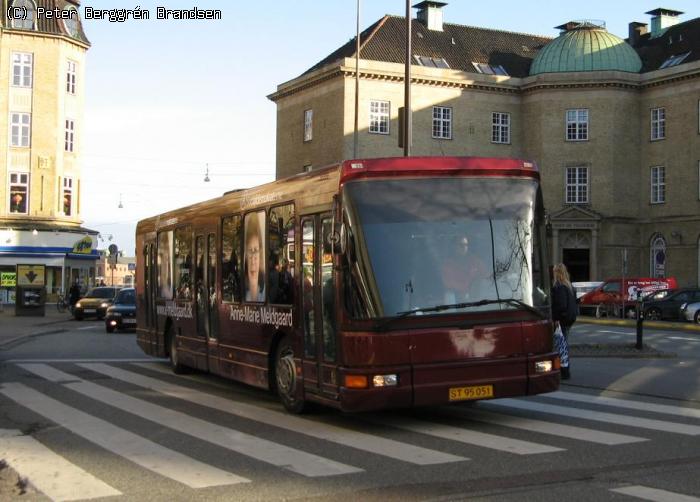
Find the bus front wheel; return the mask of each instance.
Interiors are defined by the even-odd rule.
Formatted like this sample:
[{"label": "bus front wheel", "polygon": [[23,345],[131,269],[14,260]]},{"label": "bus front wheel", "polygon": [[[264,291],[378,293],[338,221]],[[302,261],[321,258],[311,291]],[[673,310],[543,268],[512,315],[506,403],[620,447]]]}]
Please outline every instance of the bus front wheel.
[{"label": "bus front wheel", "polygon": [[305,403],[301,396],[301,383],[297,375],[297,369],[294,354],[294,350],[290,341],[289,337],[285,337],[280,342],[277,347],[275,358],[275,388],[277,393],[285,408],[292,413],[302,413],[305,407]]}]

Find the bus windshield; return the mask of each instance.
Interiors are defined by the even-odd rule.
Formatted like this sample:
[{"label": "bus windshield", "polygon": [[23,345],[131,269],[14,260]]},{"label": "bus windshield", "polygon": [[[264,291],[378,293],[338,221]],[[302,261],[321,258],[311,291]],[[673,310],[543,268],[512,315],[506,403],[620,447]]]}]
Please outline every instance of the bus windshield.
[{"label": "bus windshield", "polygon": [[345,184],[343,197],[354,240],[357,277],[358,291],[368,306],[364,313],[353,312],[362,317],[391,317],[415,311],[416,315],[433,312],[465,312],[527,308],[546,309],[548,300],[541,247],[543,216],[538,204],[538,182],[528,178],[484,177],[443,177],[412,179],[359,180]]}]

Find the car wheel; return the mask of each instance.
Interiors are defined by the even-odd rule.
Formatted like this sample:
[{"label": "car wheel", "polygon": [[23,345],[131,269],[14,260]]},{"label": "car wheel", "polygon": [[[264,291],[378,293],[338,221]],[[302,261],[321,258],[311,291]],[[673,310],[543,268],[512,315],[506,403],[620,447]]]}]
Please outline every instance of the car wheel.
[{"label": "car wheel", "polygon": [[105,328],[106,333],[112,333],[115,331],[115,327],[108,324],[107,325],[106,323]]},{"label": "car wheel", "polygon": [[301,396],[302,391],[301,382],[298,378],[294,352],[290,337],[284,337],[280,342],[277,347],[275,358],[275,372],[274,377],[275,389],[282,403],[287,410],[293,413],[303,413],[305,406],[305,402]]},{"label": "car wheel", "polygon": [[646,318],[649,320],[660,320],[661,318],[661,313],[659,309],[655,308],[651,308],[646,311]]},{"label": "car wheel", "polygon": [[605,309],[603,305],[597,305],[595,308],[595,317],[597,318],[601,318],[603,317],[605,313]]},{"label": "car wheel", "polygon": [[700,324],[700,310],[698,310],[697,312],[696,310],[694,317],[694,321],[696,324]]}]

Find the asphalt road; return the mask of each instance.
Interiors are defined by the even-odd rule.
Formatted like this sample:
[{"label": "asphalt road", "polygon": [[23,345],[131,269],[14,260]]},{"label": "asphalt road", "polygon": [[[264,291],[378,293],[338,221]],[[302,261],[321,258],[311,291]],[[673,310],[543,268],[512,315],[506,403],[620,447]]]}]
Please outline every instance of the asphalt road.
[{"label": "asphalt road", "polygon": [[[0,352],[0,456],[11,468],[0,469],[0,498],[27,500],[104,498],[108,500],[467,500],[648,500],[700,500],[700,373],[699,369],[700,333],[646,331],[644,339],[674,358],[573,357],[571,378],[557,393],[529,398],[501,400],[429,409],[348,415],[324,409],[302,416],[289,416],[273,397],[264,392],[203,374],[173,376],[166,363],[145,357],[136,346],[134,334],[107,335],[99,322],[82,322],[63,333],[33,338]],[[571,335],[571,343],[634,343],[634,329],[578,324]],[[28,495],[20,496],[16,476],[28,479]]]}]

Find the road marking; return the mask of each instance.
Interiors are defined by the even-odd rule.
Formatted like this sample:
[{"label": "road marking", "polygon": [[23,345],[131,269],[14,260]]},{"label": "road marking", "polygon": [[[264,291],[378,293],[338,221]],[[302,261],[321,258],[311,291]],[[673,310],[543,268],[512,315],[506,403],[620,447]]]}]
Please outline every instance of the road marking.
[{"label": "road marking", "polygon": [[31,388],[19,383],[4,383],[0,389],[1,393],[21,405],[111,452],[123,457],[144,468],[193,488],[200,488],[250,482],[247,479],[208,465],[157,444],[147,439],[115,426],[110,423],[63,404]]},{"label": "road marking", "polygon": [[700,427],[691,425],[614,414],[587,410],[579,408],[573,408],[555,405],[551,405],[533,401],[506,398],[494,400],[484,404],[484,406],[506,407],[547,413],[602,422],[642,428],[666,432],[689,435],[700,435]]},{"label": "road marking", "polygon": [[[72,358],[60,359],[53,358],[29,359],[12,359],[4,360],[3,363],[11,364],[32,363],[87,363],[94,362],[117,363],[128,363],[151,362],[155,360],[150,357],[143,357],[141,358],[99,358],[77,359]],[[155,359],[157,361],[165,362],[169,360],[165,359]]]},{"label": "road marking", "polygon": [[685,341],[700,342],[700,339],[696,338],[679,337],[673,336],[669,336],[668,339],[679,340]]},{"label": "road marking", "polygon": [[528,455],[564,451],[564,449],[536,443],[503,437],[491,434],[474,431],[467,429],[429,422],[411,418],[395,416],[388,414],[382,414],[378,419],[363,417],[363,419],[374,423],[450,440],[496,450],[522,455]]},{"label": "road marking", "polygon": [[80,364],[81,367],[142,387],[201,406],[212,408],[237,416],[283,429],[387,457],[418,465],[429,465],[468,460],[470,459],[379,437],[375,435],[359,432],[265,408],[235,401],[156,379],[103,364]]},{"label": "road marking", "polygon": [[550,393],[543,397],[596,404],[600,404],[617,407],[679,416],[695,418],[700,418],[700,409],[650,403],[644,403],[637,401],[626,400],[602,396],[596,396],[559,391],[559,392]]},{"label": "road marking", "polygon": [[12,431],[2,430],[0,434],[0,457],[22,477],[27,478],[34,487],[52,500],[58,501],[81,500],[121,495],[122,493],[82,469],[51,450],[31,436],[22,436],[20,431]]},{"label": "road marking", "polygon": [[628,335],[632,334],[636,335],[637,334],[633,331],[628,331],[608,330],[597,330],[593,333],[598,333],[617,334]]},{"label": "road marking", "polygon": [[[462,417],[501,426],[536,432],[605,445],[617,445],[648,441],[647,438],[632,436],[561,424],[480,410],[472,408],[459,413]],[[447,410],[452,414],[458,413],[457,411]]]},{"label": "road marking", "polygon": [[612,489],[610,491],[639,498],[642,499],[657,502],[700,502],[700,498],[681,494],[664,490],[647,487],[639,485],[638,485]]},{"label": "road marking", "polygon": [[88,326],[77,328],[74,329],[76,330],[90,330],[100,327],[96,325],[92,325],[94,326]]},{"label": "road marking", "polygon": [[247,434],[147,402],[83,380],[77,379],[68,374],[44,365],[22,365],[23,368],[51,381],[60,383],[72,378],[75,383],[63,383],[64,386],[83,395],[177,431],[255,459],[309,477],[331,476],[358,472],[362,472],[362,469],[337,462]]}]

